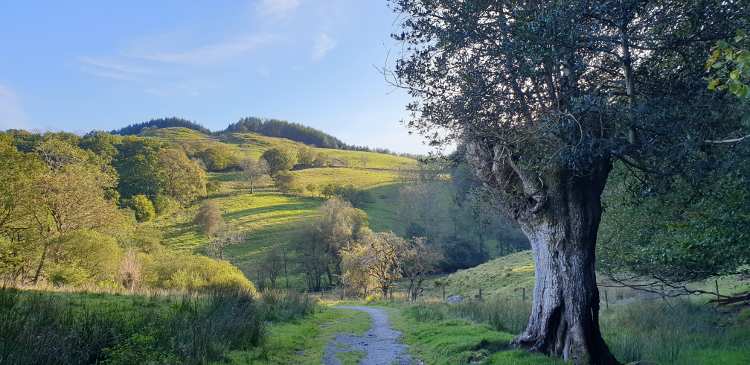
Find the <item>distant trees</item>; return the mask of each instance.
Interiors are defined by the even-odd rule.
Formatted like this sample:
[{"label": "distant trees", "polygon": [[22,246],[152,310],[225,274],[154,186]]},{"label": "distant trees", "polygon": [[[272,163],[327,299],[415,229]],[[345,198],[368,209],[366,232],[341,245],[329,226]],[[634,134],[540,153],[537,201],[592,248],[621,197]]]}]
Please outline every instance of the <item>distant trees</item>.
[{"label": "distant trees", "polygon": [[243,178],[249,183],[250,189],[250,193],[253,194],[256,185],[260,180],[269,175],[270,171],[267,162],[263,159],[257,160],[249,158],[241,161],[240,166],[242,173]]},{"label": "distant trees", "polygon": [[211,131],[197,123],[188,120],[173,117],[169,118],[154,119],[146,122],[132,124],[121,129],[112,131],[111,133],[117,135],[137,135],[147,128],[167,128],[180,127],[195,130],[205,134],[210,134]]},{"label": "distant trees", "polygon": [[299,124],[280,120],[270,119],[263,119],[252,117],[240,119],[237,123],[230,124],[224,132],[227,133],[243,133],[252,132],[272,137],[279,137],[323,148],[341,148],[346,145],[336,138],[316,129]]},{"label": "distant trees", "polygon": [[272,177],[282,172],[290,171],[296,163],[296,155],[291,151],[279,148],[271,148],[264,152],[261,157],[266,163],[269,169],[269,173]]},{"label": "distant trees", "polygon": [[209,237],[214,237],[224,226],[224,220],[220,209],[217,203],[213,201],[206,201],[200,207],[194,219],[194,223],[199,226],[200,229],[203,234]]},{"label": "distant trees", "polygon": [[224,171],[234,167],[238,164],[235,156],[231,150],[226,145],[220,144],[215,144],[197,153],[197,157],[201,159],[209,171]]},{"label": "distant trees", "polygon": [[309,147],[304,146],[297,150],[297,165],[303,168],[310,168],[315,167],[315,163],[317,155],[313,149]]},{"label": "distant trees", "polygon": [[366,204],[372,202],[373,198],[370,192],[366,190],[359,189],[352,185],[326,184],[321,188],[321,193],[326,199],[330,199],[334,197],[348,202],[354,206],[360,208]]}]

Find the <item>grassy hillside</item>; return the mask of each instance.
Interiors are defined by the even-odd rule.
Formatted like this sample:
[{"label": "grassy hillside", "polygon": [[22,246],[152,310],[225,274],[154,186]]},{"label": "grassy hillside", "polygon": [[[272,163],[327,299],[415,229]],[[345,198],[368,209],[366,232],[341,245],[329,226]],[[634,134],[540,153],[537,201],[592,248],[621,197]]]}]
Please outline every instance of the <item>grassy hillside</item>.
[{"label": "grassy hillside", "polygon": [[[250,194],[248,187],[237,172],[210,173],[210,180],[219,183],[219,190],[206,198],[218,203],[229,230],[235,232],[241,232],[248,237],[245,241],[226,250],[227,258],[243,270],[251,280],[257,275],[257,265],[272,247],[287,246],[293,243],[297,234],[305,222],[315,215],[323,200],[317,193],[308,191],[295,195],[286,195],[278,193],[267,180],[254,194]],[[292,172],[302,187],[315,186],[318,191],[326,184],[353,185],[358,188],[371,190],[375,201],[365,207],[374,230],[392,230],[402,233],[403,227],[398,221],[396,211],[400,172],[416,167],[417,161],[405,157],[369,152],[314,148],[313,150],[345,163],[346,167],[312,168]],[[268,137],[253,133],[238,133],[220,136],[207,135],[194,130],[183,128],[146,129],[142,135],[170,143],[178,144],[190,152],[200,151],[210,147],[220,146],[230,151],[238,158],[259,158],[263,152],[271,148],[298,149],[306,146],[288,139]],[[160,218],[151,223],[163,232],[165,244],[175,249],[202,252],[208,239],[191,223],[202,201]]]}]

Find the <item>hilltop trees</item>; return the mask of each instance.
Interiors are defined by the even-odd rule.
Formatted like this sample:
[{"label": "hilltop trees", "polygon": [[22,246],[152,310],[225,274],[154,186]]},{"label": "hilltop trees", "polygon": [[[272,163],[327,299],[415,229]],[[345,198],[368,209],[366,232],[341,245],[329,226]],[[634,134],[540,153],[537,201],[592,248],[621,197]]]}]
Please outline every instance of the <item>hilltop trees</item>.
[{"label": "hilltop trees", "polygon": [[495,203],[518,222],[531,243],[536,262],[534,301],[527,328],[515,341],[516,345],[560,357],[578,364],[617,364],[601,336],[598,323],[599,301],[594,268],[597,233],[602,214],[601,196],[614,161],[621,161],[657,193],[672,181],[669,176],[688,175],[712,165],[704,163],[722,147],[709,143],[741,130],[741,111],[734,100],[720,94],[708,95],[702,62],[716,39],[726,38],[748,25],[745,3],[730,1],[678,2],[606,2],[566,1],[554,2],[390,0],[396,11],[404,15],[403,32],[394,36],[405,43],[408,50],[395,69],[397,79],[416,99],[408,108],[415,114],[409,126],[431,137],[436,145],[451,139],[463,143],[476,174],[496,198]]}]

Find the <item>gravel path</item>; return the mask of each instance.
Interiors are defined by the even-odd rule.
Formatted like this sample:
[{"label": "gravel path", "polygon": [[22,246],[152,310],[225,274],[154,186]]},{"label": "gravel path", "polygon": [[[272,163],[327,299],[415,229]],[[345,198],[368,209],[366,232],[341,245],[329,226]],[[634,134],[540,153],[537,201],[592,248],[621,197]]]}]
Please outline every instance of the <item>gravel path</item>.
[{"label": "gravel path", "polygon": [[372,327],[362,336],[356,336],[349,334],[338,334],[326,347],[323,358],[323,365],[342,365],[336,357],[336,353],[359,351],[366,353],[365,357],[361,360],[360,365],[411,365],[412,361],[407,351],[407,346],[402,344],[398,340],[401,334],[390,327],[388,316],[386,310],[362,306],[339,306],[338,308],[362,311],[368,313],[372,319]]}]

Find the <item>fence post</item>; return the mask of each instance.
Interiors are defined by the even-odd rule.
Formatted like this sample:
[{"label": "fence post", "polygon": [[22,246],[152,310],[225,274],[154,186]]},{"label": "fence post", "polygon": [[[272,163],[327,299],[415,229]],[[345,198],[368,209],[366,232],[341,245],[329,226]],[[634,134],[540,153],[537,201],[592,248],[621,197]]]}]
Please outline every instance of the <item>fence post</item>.
[{"label": "fence post", "polygon": [[482,298],[482,289],[480,286],[479,291],[478,298],[481,302]]},{"label": "fence post", "polygon": [[717,300],[717,304],[720,299],[720,295],[718,283],[718,279],[715,279],[715,287]]},{"label": "fence post", "polygon": [[608,307],[608,293],[606,287],[604,290],[605,306],[605,307],[608,311],[609,308]]},{"label": "fence post", "polygon": [[526,298],[525,287],[522,287],[522,302],[525,302],[526,300]]}]

